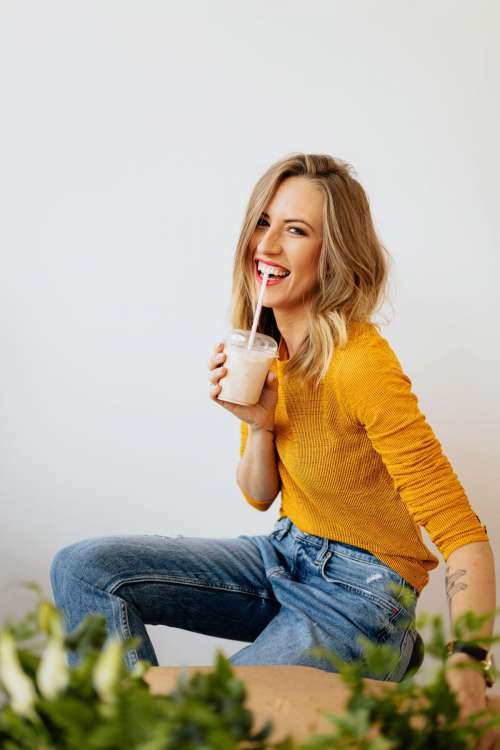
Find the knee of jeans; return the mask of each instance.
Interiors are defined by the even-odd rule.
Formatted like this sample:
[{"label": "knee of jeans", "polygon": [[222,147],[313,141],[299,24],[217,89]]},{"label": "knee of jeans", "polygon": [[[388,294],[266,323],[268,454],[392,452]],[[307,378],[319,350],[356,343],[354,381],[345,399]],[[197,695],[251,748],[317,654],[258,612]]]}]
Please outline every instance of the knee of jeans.
[{"label": "knee of jeans", "polygon": [[69,583],[68,579],[71,578],[83,579],[89,582],[89,577],[93,579],[92,570],[97,565],[99,556],[96,546],[96,540],[83,540],[78,542],[73,543],[58,550],[51,562],[50,569],[50,581],[55,596],[57,597]]},{"label": "knee of jeans", "polygon": [[55,596],[62,591],[64,584],[64,578],[72,569],[77,567],[76,559],[78,555],[75,549],[77,545],[74,544],[64,547],[57,551],[51,562],[49,574],[51,586]]}]

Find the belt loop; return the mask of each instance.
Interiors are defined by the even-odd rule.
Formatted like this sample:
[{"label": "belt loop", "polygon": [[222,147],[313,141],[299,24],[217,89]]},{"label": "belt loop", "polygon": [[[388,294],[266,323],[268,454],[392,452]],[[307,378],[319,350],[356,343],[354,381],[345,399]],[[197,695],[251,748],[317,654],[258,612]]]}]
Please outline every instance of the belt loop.
[{"label": "belt loop", "polygon": [[288,532],[292,523],[289,517],[285,516],[277,522],[279,526],[278,530],[275,537],[280,542]]},{"label": "belt loop", "polygon": [[322,545],[314,561],[314,565],[320,566],[323,560],[328,552],[329,546],[331,540],[327,538],[323,538]]}]

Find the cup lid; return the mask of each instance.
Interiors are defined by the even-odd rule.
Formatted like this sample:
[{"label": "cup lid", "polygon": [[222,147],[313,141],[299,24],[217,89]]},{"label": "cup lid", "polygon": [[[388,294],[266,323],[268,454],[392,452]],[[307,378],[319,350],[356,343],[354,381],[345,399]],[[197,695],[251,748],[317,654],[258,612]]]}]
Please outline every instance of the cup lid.
[{"label": "cup lid", "polygon": [[[252,350],[256,350],[276,355],[278,350],[278,345],[275,339],[270,336],[260,333],[256,333]],[[229,331],[224,338],[224,342],[232,346],[239,346],[247,348],[250,337],[251,331],[247,331],[239,329],[234,329]]]}]

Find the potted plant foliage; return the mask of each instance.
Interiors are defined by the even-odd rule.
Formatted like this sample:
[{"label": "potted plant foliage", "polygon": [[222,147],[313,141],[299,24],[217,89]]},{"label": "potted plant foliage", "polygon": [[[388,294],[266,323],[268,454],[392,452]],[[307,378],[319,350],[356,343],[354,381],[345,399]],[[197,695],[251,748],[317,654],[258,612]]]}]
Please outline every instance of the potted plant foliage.
[{"label": "potted plant foliage", "polygon": [[[272,742],[272,720],[255,732],[253,716],[245,705],[246,693],[244,682],[236,678],[226,657],[219,651],[212,671],[195,673],[190,678],[183,672],[175,689],[168,695],[153,695],[144,677],[150,663],[141,660],[131,672],[125,667],[124,652],[137,644],[137,638],[124,641],[108,639],[104,618],[97,614],[89,615],[72,634],[64,631],[62,614],[41,593],[37,584],[28,584],[39,595],[35,609],[18,622],[7,621],[0,633],[0,750],[231,750],[242,747],[248,750],[303,750],[343,748],[357,750],[464,750],[476,747],[479,737],[491,727],[500,724],[500,718],[483,714],[460,720],[458,703],[446,680],[447,656],[442,620],[439,616],[420,618],[419,628],[431,631],[426,643],[426,656],[434,662],[434,668],[423,679],[412,673],[400,684],[371,692],[361,677],[360,665],[341,663],[334,654],[328,654],[351,692],[345,711],[341,716],[328,715],[332,730],[326,734],[311,736],[299,744],[290,737],[280,742]],[[386,672],[387,659],[395,657],[384,647],[365,644],[365,652],[371,671]],[[456,626],[458,638],[478,630],[486,620],[467,613]],[[69,652],[79,654],[78,664],[68,667]]]}]

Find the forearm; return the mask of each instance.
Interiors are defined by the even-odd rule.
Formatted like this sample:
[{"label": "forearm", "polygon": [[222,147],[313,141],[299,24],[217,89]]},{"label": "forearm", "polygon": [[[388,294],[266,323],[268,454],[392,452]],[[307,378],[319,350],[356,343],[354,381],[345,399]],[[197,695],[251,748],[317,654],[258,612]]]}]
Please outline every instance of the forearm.
[{"label": "forearm", "polygon": [[249,427],[245,450],[237,469],[237,483],[243,491],[257,501],[267,501],[274,500],[280,489],[280,479],[277,466],[273,433],[263,429],[254,429]]},{"label": "forearm", "polygon": [[[450,619],[452,625],[466,610],[471,610],[477,615],[495,611],[496,605],[495,563],[492,550],[488,542],[473,542],[459,548],[450,554],[447,561],[446,574],[446,590],[449,607]],[[480,636],[488,637],[492,635],[494,627],[493,619],[486,622],[476,637],[479,641]],[[489,644],[485,643],[484,647],[488,650]]]}]

